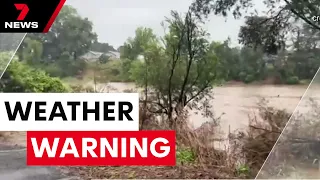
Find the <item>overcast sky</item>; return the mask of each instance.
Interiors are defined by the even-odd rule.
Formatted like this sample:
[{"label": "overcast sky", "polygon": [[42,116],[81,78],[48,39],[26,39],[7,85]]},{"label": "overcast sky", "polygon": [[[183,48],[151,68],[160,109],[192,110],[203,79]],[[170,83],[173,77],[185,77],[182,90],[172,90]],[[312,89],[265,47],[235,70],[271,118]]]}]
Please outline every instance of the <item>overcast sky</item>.
[{"label": "overcast sky", "polygon": [[[156,34],[161,35],[163,34],[163,30],[160,24],[161,21],[163,21],[165,16],[169,16],[171,10],[176,10],[180,12],[186,12],[186,11],[193,0],[89,0],[67,0],[66,4],[71,5],[77,9],[80,15],[87,17],[94,23],[94,31],[98,34],[99,42],[106,42],[112,45],[116,48],[123,44],[127,39],[129,37],[134,37],[135,29],[140,26],[149,27],[153,29]],[[239,20],[235,20],[231,17],[227,19],[222,17],[212,16],[210,18],[210,22],[206,24],[206,28],[211,35],[211,40],[222,41],[230,37],[233,45],[237,45],[237,35],[240,27],[243,23],[243,19]],[[260,0],[253,0],[259,3],[257,7],[260,10],[265,9]]]}]

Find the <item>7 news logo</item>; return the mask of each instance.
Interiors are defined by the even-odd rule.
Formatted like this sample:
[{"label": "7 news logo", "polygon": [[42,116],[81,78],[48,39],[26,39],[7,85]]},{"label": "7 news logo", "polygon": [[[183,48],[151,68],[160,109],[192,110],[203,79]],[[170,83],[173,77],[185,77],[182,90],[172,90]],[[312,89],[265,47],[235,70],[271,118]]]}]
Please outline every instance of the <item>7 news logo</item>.
[{"label": "7 news logo", "polygon": [[32,22],[24,21],[29,11],[29,6],[28,8],[27,4],[14,4],[15,8],[19,11],[21,11],[15,22],[5,22],[5,28],[17,28],[15,29],[22,28],[38,28],[38,22]]}]

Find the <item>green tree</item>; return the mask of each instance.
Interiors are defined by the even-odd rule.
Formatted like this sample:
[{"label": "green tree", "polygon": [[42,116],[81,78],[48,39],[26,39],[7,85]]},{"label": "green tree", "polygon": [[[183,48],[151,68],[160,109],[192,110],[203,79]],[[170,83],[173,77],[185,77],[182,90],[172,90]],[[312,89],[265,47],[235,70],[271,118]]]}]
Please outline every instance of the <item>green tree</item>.
[{"label": "green tree", "polygon": [[147,58],[146,54],[150,45],[159,43],[159,40],[151,28],[138,27],[135,32],[135,36],[133,38],[131,37],[125,42],[123,46],[119,47],[120,52],[121,56],[121,77],[124,81],[131,80],[130,77],[131,76],[129,72],[131,68],[131,64],[135,61],[139,59],[141,60],[142,59]]},{"label": "green tree", "polygon": [[121,57],[121,58],[125,59],[129,59],[133,60],[137,59],[139,55],[143,55],[143,51],[144,52],[146,47],[148,47],[148,44],[158,41],[156,36],[151,28],[146,28],[140,27],[136,29],[135,36],[134,38],[129,38],[120,49]]},{"label": "green tree", "polygon": [[205,100],[209,95],[213,84],[217,79],[217,58],[209,55],[208,51],[210,44],[207,40],[208,33],[200,27],[201,22],[198,22],[190,11],[184,16],[180,16],[178,13],[173,11],[172,18],[168,18],[166,22],[168,25],[168,31],[163,38],[163,43],[157,42],[151,43],[145,48],[144,61],[135,63],[132,75],[138,84],[142,86],[146,85],[153,90],[150,92],[148,102],[152,104],[149,111],[153,112],[166,114],[171,128],[175,128],[177,122],[177,118],[185,107],[190,106],[197,108],[201,106],[198,102]]},{"label": "green tree", "polygon": [[239,80],[238,76],[240,72],[243,65],[240,61],[240,53],[238,48],[233,48],[229,46],[230,42],[230,40],[228,39],[222,43],[218,42],[212,42],[209,49],[209,54],[210,52],[212,57],[217,57],[219,61],[217,65],[220,78],[224,79],[225,80]]},{"label": "green tree", "polygon": [[18,55],[20,60],[23,60],[30,64],[38,64],[42,62],[43,46],[41,42],[37,40],[34,40],[28,37],[26,37],[23,42],[19,47],[17,55]]},{"label": "green tree", "polygon": [[86,18],[82,18],[74,8],[70,6],[64,6],[47,34],[33,34],[35,33],[28,34],[18,51],[17,55],[19,56],[20,61],[23,61],[34,67],[43,69],[52,76],[59,77],[73,76],[78,75],[83,71],[86,66],[86,63],[78,58],[78,56],[82,55],[90,50],[92,43],[96,42],[97,36],[92,29],[92,23]]},{"label": "green tree", "polygon": [[[283,46],[285,44],[279,44],[277,37],[282,37],[291,30],[292,24],[298,20],[304,22],[310,26],[315,29],[320,30],[319,21],[313,21],[312,18],[320,13],[320,2],[313,0],[309,1],[293,0],[264,0],[264,3],[269,10],[268,10],[265,18],[258,18],[250,17],[252,18],[247,18],[247,22],[252,22],[255,31],[250,31],[250,35],[246,35],[246,37],[251,37],[251,39],[247,44],[250,42],[253,46],[257,46],[264,45],[271,53],[275,54],[274,48],[280,46],[279,45]],[[244,13],[250,9],[254,9],[254,5],[255,5],[253,0],[196,0],[192,3],[191,7],[196,14],[198,18],[202,19],[207,17],[211,13],[218,15],[222,15],[226,17],[231,13],[235,18],[242,17]],[[266,29],[268,33],[266,35]]]},{"label": "green tree", "polygon": [[110,51],[117,51],[113,46],[107,43],[94,42],[91,46],[91,50],[93,51],[102,52],[106,53]]},{"label": "green tree", "polygon": [[67,52],[71,59],[75,59],[90,50],[92,43],[96,42],[98,36],[93,31],[92,22],[86,18],[82,18],[78,13],[76,9],[68,5],[64,6],[47,34],[27,34],[31,39],[35,39],[39,41],[43,44],[43,58],[55,60],[60,58],[64,53],[64,56]]},{"label": "green tree", "polygon": [[292,74],[296,75],[300,79],[312,79],[317,70],[320,65],[320,53],[319,44],[320,36],[320,32],[309,25],[305,24],[297,29],[296,28],[296,33],[293,39],[293,50],[288,56],[287,60],[289,68],[293,70]]},{"label": "green tree", "polygon": [[[245,23],[246,24],[240,27],[239,38],[239,42],[245,46],[254,48],[255,49],[259,48],[263,49],[263,51],[269,54],[277,54],[278,51],[285,47],[285,36],[286,32],[284,31],[283,26],[279,26],[278,24],[274,24],[273,22],[268,21],[268,17],[262,16],[248,16],[250,17],[246,17]],[[261,23],[261,22],[265,22],[266,23]]]},{"label": "green tree", "polygon": [[266,74],[266,62],[264,59],[263,52],[257,49],[247,48],[249,47],[245,47],[241,49],[240,54],[240,62],[239,66],[241,67],[241,72],[246,74],[245,75],[244,77],[240,77],[241,80],[247,83],[251,82],[255,80],[262,80],[265,78]]}]

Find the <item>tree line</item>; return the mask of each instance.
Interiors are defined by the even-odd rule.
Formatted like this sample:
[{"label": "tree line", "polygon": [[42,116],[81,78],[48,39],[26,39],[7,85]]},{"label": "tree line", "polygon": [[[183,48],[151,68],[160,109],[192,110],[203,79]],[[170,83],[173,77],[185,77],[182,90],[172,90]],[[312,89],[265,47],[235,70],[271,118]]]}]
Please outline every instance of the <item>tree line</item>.
[{"label": "tree line", "polygon": [[[184,14],[174,11],[161,23],[165,33],[163,36],[158,36],[149,27],[139,27],[136,31],[135,36],[128,39],[119,49],[122,58],[117,61],[98,61],[92,64],[83,61],[79,57],[90,50],[106,52],[115,49],[111,45],[97,41],[98,37],[93,30],[93,24],[87,19],[80,16],[75,9],[65,5],[48,34],[28,34],[21,47],[0,81],[0,92],[76,92],[60,79],[66,77],[73,77],[84,74],[83,72],[90,68],[99,75],[101,82],[109,81],[111,76],[118,77],[112,80],[131,81],[144,88],[144,95],[141,99],[140,116],[140,129],[145,129],[155,115],[164,115],[159,128],[175,129],[177,133],[177,140],[181,136],[187,137],[191,134],[181,132],[188,119],[183,118],[186,108],[202,110],[204,116],[213,116],[210,110],[211,91],[217,83],[233,80],[242,81],[247,83],[272,79],[274,83],[282,83],[295,84],[305,79],[311,80],[319,66],[319,25],[309,20],[319,9],[319,2],[315,1],[283,0],[265,0],[269,8],[269,14],[248,16],[239,33],[239,41],[242,47],[230,47],[230,39],[223,42],[212,42],[208,41],[210,34],[202,28],[210,14],[226,16],[232,15],[236,18],[243,16],[243,12],[254,5],[252,0],[195,0]],[[6,50],[12,50],[12,43],[7,36],[0,35],[1,49]],[[11,57],[9,52],[1,52],[0,57],[0,67],[4,67]],[[209,157],[207,161],[214,162],[215,158]],[[285,3],[281,6],[275,5],[281,1]],[[202,153],[193,149],[192,154]],[[260,144],[258,150],[253,152],[260,152]],[[205,149],[205,152],[212,152]],[[260,166],[259,162],[255,167]],[[160,122],[154,118],[156,122]]]},{"label": "tree line", "polygon": [[[253,15],[245,17],[246,21],[240,29],[238,36],[241,47],[231,47],[229,38],[223,42],[209,42],[204,38],[211,35],[201,28],[210,14],[221,15],[228,17],[230,13],[236,18],[243,16],[243,12],[254,5],[251,0],[241,1],[210,1],[196,0],[191,5],[187,13],[183,14],[172,11],[171,16],[161,23],[166,33],[163,37],[154,34],[152,29],[147,27],[138,27],[134,37],[129,38],[118,50],[108,43],[99,43],[97,34],[93,30],[93,23],[89,20],[80,16],[75,8],[71,6],[64,6],[50,30],[47,34],[28,34],[17,53],[19,61],[23,62],[36,69],[41,69],[51,76],[59,78],[81,76],[90,65],[78,58],[90,50],[102,52],[106,52],[119,50],[121,54],[121,60],[117,62],[101,61],[99,72],[105,71],[105,80],[122,81],[133,81],[139,84],[146,81],[146,69],[164,70],[161,72],[153,71],[159,78],[161,74],[173,74],[170,78],[176,81],[181,80],[184,69],[197,77],[194,83],[204,80],[212,85],[217,82],[235,80],[247,83],[268,80],[272,83],[279,83],[296,84],[304,80],[311,80],[319,66],[319,30],[317,22],[310,21],[312,15],[317,13],[318,4],[313,2],[301,7],[301,3],[295,0],[286,2],[283,6],[277,7],[269,6],[269,14],[261,15]],[[1,36],[1,49],[9,49],[12,45],[7,36]],[[174,73],[168,73],[168,64],[174,67]],[[178,60],[171,62],[166,62],[169,56]],[[187,80],[182,80],[189,83],[190,74],[188,73]],[[270,0],[269,5],[276,4]],[[192,60],[198,58],[204,61]],[[194,47],[197,52],[191,51]],[[234,6],[234,11],[229,11]],[[109,78],[114,76],[119,78]],[[191,58],[192,62],[187,61]]]}]

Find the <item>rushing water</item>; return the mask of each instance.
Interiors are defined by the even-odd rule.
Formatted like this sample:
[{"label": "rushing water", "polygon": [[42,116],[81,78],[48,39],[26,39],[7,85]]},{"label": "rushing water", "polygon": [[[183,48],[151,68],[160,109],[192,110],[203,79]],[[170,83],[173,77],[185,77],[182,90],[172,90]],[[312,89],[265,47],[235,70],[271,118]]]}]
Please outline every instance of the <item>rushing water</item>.
[{"label": "rushing water", "polygon": [[[308,86],[300,85],[291,86],[287,85],[226,85],[221,87],[215,87],[213,93],[213,98],[211,101],[213,110],[216,116],[222,115],[220,122],[222,130],[226,133],[229,129],[233,130],[245,128],[248,124],[248,115],[252,115],[256,113],[257,107],[257,103],[263,99],[267,100],[270,107],[271,106],[280,109],[285,109],[289,112],[293,112],[303,94]],[[108,90],[110,92],[123,92],[124,90],[131,89],[136,90],[134,84],[130,83],[108,83],[109,88],[105,90]],[[199,127],[203,123],[209,120],[209,119],[202,117],[200,113],[196,114],[192,113],[190,118],[192,122],[195,127]]]},{"label": "rushing water", "polygon": [[[288,113],[292,113],[294,111],[305,92],[307,87],[306,85],[245,85],[226,85],[219,87],[215,87],[213,91],[213,99],[211,100],[212,110],[217,117],[221,116],[220,121],[220,137],[216,136],[215,138],[226,139],[229,131],[244,130],[248,126],[249,120],[249,116],[253,116],[258,114],[258,104],[263,98],[267,101],[269,106],[279,109],[285,109]],[[306,97],[311,97],[316,99],[320,99],[320,85],[312,85],[309,89],[297,109],[300,112],[307,111],[309,103],[306,99],[309,99]],[[109,83],[105,91],[114,92],[123,92],[124,90],[131,89],[135,91],[138,91],[133,83]],[[190,113],[190,120],[194,127],[198,127],[203,123],[211,120],[202,116],[201,113]],[[217,141],[214,146],[223,149],[228,146],[228,140],[223,141]],[[106,85],[100,85],[100,87],[106,87]],[[215,135],[218,131],[218,128],[215,132]]]}]

